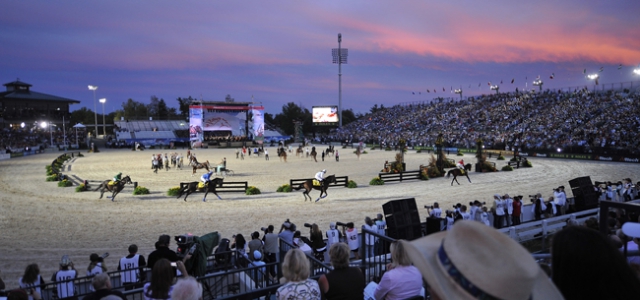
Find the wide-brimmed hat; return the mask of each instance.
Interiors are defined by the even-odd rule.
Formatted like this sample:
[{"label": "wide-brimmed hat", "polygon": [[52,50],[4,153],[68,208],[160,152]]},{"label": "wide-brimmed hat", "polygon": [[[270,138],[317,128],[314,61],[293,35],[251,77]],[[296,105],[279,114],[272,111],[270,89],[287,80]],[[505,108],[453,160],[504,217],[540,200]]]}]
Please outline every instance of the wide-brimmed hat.
[{"label": "wide-brimmed hat", "polygon": [[550,300],[564,298],[526,249],[504,234],[491,227],[470,220],[458,221],[450,231],[435,233],[410,242],[401,240],[413,265],[417,267],[431,290],[443,299],[484,299],[537,300],[541,299]]},{"label": "wide-brimmed hat", "polygon": [[640,238],[640,223],[632,222],[627,222],[623,224],[622,228],[622,232],[629,237]]}]

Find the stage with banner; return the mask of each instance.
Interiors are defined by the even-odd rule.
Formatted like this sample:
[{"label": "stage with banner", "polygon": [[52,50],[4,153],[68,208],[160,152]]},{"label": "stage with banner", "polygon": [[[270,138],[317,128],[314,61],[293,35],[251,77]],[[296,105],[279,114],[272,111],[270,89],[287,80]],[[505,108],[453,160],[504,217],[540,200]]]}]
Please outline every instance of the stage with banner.
[{"label": "stage with banner", "polygon": [[209,103],[205,102],[200,105],[192,105],[189,107],[190,115],[190,141],[194,142],[198,141],[202,142],[212,137],[245,137],[258,142],[262,142],[264,138],[264,107],[260,106],[254,106],[249,103],[237,103],[219,102]]}]

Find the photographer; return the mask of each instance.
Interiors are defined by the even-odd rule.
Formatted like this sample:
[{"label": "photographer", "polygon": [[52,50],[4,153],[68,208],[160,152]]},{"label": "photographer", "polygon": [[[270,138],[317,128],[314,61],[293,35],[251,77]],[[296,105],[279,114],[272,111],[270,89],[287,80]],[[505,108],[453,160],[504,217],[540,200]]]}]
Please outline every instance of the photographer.
[{"label": "photographer", "polygon": [[511,216],[512,218],[512,224],[515,226],[520,225],[521,223],[522,202],[522,200],[521,202],[523,196],[519,195],[514,197],[514,200],[512,205],[513,207],[513,212]]},{"label": "photographer", "polygon": [[107,268],[104,264],[104,258],[108,257],[109,253],[105,253],[102,257],[95,253],[90,254],[90,263],[87,269],[86,275],[88,276],[92,276],[106,272],[107,272]]},{"label": "photographer", "polygon": [[73,263],[67,254],[61,257],[60,266],[60,270],[53,274],[51,281],[58,282],[56,285],[58,299],[78,299],[75,295],[75,289],[73,280],[69,280],[77,278],[77,272],[74,267]]},{"label": "photographer", "polygon": [[336,223],[332,222],[330,224],[330,229],[326,232],[327,242],[327,247],[329,247],[329,248],[334,244],[340,242],[340,241],[342,237],[342,233],[337,229],[336,228]]},{"label": "photographer", "polygon": [[[343,226],[343,233],[347,240],[347,243],[356,260],[360,259],[359,251],[358,232],[356,228],[355,227],[353,222],[350,222],[346,224],[347,226]],[[346,227],[346,231],[345,232],[345,227]]]},{"label": "photographer", "polygon": [[324,253],[326,250],[326,245],[324,241],[322,232],[316,223],[314,223],[309,226],[306,226],[310,224],[305,223],[305,227],[310,227],[310,240],[311,248],[313,249],[314,257],[320,261],[324,261]]},{"label": "photographer", "polygon": [[369,216],[365,217],[365,224],[362,225],[363,233],[363,238],[365,238],[365,245],[364,258],[370,258],[374,256],[374,246],[376,241],[376,237],[375,236],[370,234],[364,235],[364,229],[377,233],[377,229],[373,221]]},{"label": "photographer", "polygon": [[503,198],[505,205],[505,211],[506,215],[505,215],[507,226],[512,226],[513,203],[514,200],[507,194],[506,193],[503,197]]},{"label": "photographer", "polygon": [[260,252],[262,258],[263,251],[264,243],[264,242],[259,239],[259,232],[255,231],[251,235],[252,240],[248,242],[248,246],[249,250],[248,254],[251,261],[255,260],[256,259],[252,256],[256,251]]},{"label": "photographer", "polygon": [[529,195],[531,202],[535,204],[532,207],[532,211],[534,215],[535,220],[541,220],[542,218],[543,213],[545,212],[547,208],[542,197],[540,193],[539,193],[535,195]]},{"label": "photographer", "polygon": [[146,264],[144,256],[137,254],[138,248],[136,244],[131,244],[128,248],[128,255],[120,259],[117,269],[119,271],[125,271],[120,273],[122,286],[125,286],[125,290],[130,290],[136,288],[136,284],[144,281],[145,274],[143,269]]},{"label": "photographer", "polygon": [[558,188],[554,189],[553,204],[556,208],[556,214],[554,215],[559,216],[565,214],[566,196],[565,192],[564,191],[564,186],[559,186]]},{"label": "photographer", "polygon": [[292,247],[288,246],[293,244],[293,237],[294,233],[296,230],[296,226],[287,219],[282,225],[281,228],[280,232],[277,236],[286,243],[282,245],[281,249],[279,249],[283,252],[286,252]]},{"label": "photographer", "polygon": [[434,202],[433,206],[429,207],[430,206],[426,206],[424,207],[428,209],[429,217],[434,218],[440,219],[442,214],[442,210],[440,209],[439,204],[438,202]]}]

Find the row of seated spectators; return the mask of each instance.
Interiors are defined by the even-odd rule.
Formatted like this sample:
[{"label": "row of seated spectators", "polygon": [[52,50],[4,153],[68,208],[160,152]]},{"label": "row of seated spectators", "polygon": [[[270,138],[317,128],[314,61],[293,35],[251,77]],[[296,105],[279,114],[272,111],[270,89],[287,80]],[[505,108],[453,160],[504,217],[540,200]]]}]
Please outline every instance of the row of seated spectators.
[{"label": "row of seated spectators", "polygon": [[618,154],[640,154],[640,141],[637,130],[640,126],[640,96],[610,91],[601,93],[592,93],[583,90],[574,92],[548,91],[532,94],[506,93],[478,96],[459,101],[441,102],[436,101],[422,104],[399,105],[368,114],[359,120],[333,131],[329,137],[333,140],[373,141],[377,142],[396,143],[401,139],[412,142],[417,145],[433,146],[439,133],[443,133],[446,141],[451,146],[474,148],[478,138],[482,139],[486,148],[554,151],[558,148],[574,152],[596,153],[600,151],[614,151]]},{"label": "row of seated spectators", "polygon": [[[23,129],[17,130],[4,130],[0,131],[0,148],[3,153],[7,153],[27,151],[36,147],[43,146],[48,147],[52,139],[54,145],[63,145],[65,138],[65,136],[62,131],[34,131]],[[75,132],[71,131],[66,131],[66,142],[69,144],[76,140]],[[85,143],[85,138],[78,133],[78,139],[81,145]]]}]

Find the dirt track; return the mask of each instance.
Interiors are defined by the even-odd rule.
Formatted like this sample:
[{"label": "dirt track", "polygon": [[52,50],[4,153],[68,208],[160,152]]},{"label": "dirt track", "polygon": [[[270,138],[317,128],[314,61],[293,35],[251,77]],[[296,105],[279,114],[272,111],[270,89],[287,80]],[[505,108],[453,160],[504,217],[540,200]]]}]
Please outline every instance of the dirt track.
[{"label": "dirt track", "polygon": [[[45,182],[45,166],[61,153],[51,153],[0,161],[0,230],[2,237],[0,248],[0,274],[9,288],[15,287],[27,264],[38,263],[46,282],[57,268],[60,256],[69,254],[82,276],[92,253],[110,252],[111,256],[105,260],[109,271],[116,269],[118,259],[125,255],[128,244],[137,243],[141,254],[147,256],[153,249],[154,244],[160,234],[177,235],[187,233],[199,235],[218,230],[225,238],[240,232],[246,237],[263,226],[273,224],[277,228],[288,217],[306,234],[305,222],[318,223],[324,231],[332,221],[354,221],[359,229],[365,216],[374,216],[382,211],[381,205],[390,200],[414,197],[419,208],[438,200],[444,208],[458,202],[465,203],[476,199],[489,202],[495,193],[527,195],[540,192],[546,197],[551,195],[552,189],[560,185],[567,186],[567,196],[572,197],[568,180],[582,176],[591,176],[593,181],[620,180],[627,177],[637,180],[640,176],[638,164],[531,158],[534,168],[506,172],[469,174],[473,183],[462,180],[450,187],[451,179],[441,178],[429,180],[387,184],[383,186],[369,186],[368,182],[380,171],[385,160],[394,160],[395,152],[370,150],[358,160],[352,149],[340,149],[340,163],[332,157],[316,163],[311,159],[289,156],[287,164],[274,157],[276,148],[268,148],[272,156],[270,161],[252,156],[241,160],[235,158],[235,150],[204,149],[195,151],[200,161],[207,160],[214,164],[226,156],[229,168],[235,170],[235,176],[229,176],[225,181],[247,181],[261,190],[263,194],[251,196],[237,193],[223,193],[221,201],[211,194],[206,203],[201,201],[201,194],[190,196],[187,202],[166,196],[166,191],[180,182],[198,180],[203,170],[198,170],[197,177],[191,177],[191,169],[160,171],[155,175],[151,169],[151,155],[159,150],[136,152],[128,150],[104,150],[99,153],[87,153],[68,164],[64,174],[73,174],[83,179],[105,180],[120,172],[152,191],[150,195],[132,196],[130,186],[112,202],[106,197],[100,200],[97,192],[76,193],[74,188],[58,188],[55,182]],[[328,197],[317,203],[304,202],[301,192],[275,193],[278,186],[288,183],[290,178],[309,178],[322,169],[327,169],[328,175],[347,176],[359,185],[357,189],[331,188]],[[407,168],[413,170],[428,162],[429,154],[410,152],[405,157]],[[465,155],[466,162],[474,161],[473,155]],[[501,168],[505,163],[496,160],[492,160]],[[421,210],[421,218],[426,217],[426,210]],[[316,198],[319,192],[313,191],[311,197]],[[187,150],[176,150],[184,155]]]}]

